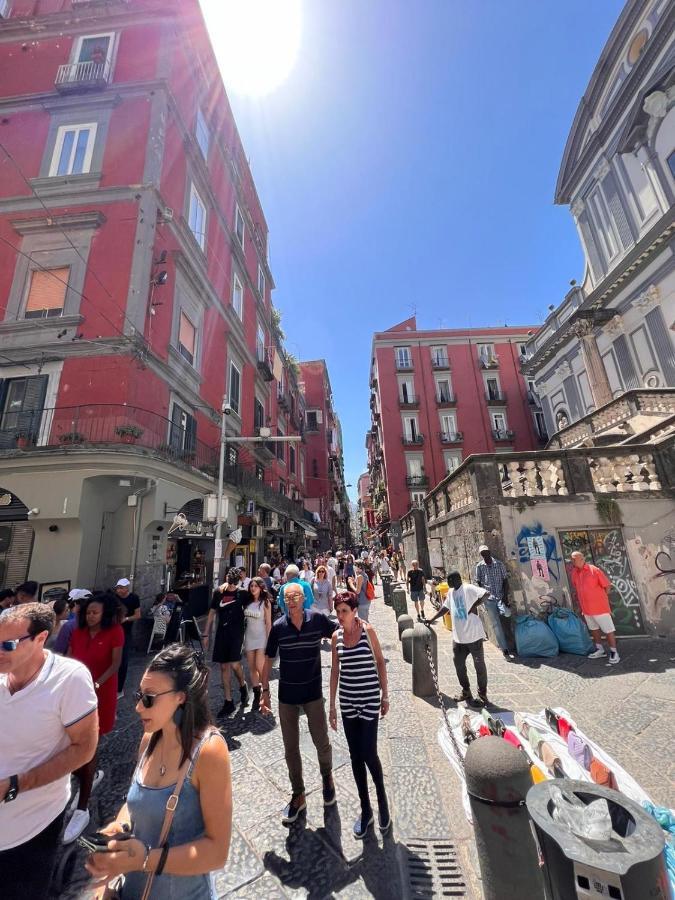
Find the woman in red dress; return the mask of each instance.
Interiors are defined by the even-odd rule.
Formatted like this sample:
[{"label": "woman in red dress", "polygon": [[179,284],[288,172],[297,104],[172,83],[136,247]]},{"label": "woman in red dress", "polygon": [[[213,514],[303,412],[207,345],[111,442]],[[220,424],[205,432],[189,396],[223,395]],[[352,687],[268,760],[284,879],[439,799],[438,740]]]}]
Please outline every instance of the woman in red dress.
[{"label": "woman in red dress", "polygon": [[[120,603],[113,593],[98,593],[81,605],[77,628],[72,633],[69,648],[69,655],[83,663],[91,673],[98,700],[99,736],[109,733],[114,726],[117,701],[117,672],[120,667],[124,642],[124,632],[120,624]],[[78,838],[89,824],[88,803],[95,779],[97,758],[96,753],[92,760],[75,772],[80,784],[78,805],[65,831],[63,841],[68,844]]]}]

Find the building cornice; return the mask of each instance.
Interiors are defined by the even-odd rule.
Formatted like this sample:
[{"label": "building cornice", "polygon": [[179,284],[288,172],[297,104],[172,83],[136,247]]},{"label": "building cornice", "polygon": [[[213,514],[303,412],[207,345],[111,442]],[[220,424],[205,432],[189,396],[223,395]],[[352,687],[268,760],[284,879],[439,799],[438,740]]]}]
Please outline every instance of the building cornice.
[{"label": "building cornice", "polygon": [[77,230],[91,230],[100,228],[106,221],[104,214],[98,210],[53,215],[45,215],[28,219],[10,220],[11,227],[19,234],[23,236],[55,230],[59,232]]}]

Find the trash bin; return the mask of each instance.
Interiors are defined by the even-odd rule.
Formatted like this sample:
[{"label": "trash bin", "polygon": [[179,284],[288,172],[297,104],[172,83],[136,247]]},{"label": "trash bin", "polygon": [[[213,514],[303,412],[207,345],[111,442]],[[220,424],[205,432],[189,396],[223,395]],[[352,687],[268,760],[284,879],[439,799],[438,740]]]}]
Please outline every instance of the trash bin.
[{"label": "trash bin", "polygon": [[[540,854],[548,900],[576,900],[580,898],[603,898],[607,900],[672,900],[665,864],[664,851],[665,840],[663,831],[655,820],[636,803],[617,791],[594,784],[564,779],[555,779],[536,784],[529,790],[526,800]],[[607,800],[613,826],[609,841],[600,841],[578,836],[553,818],[552,792],[557,788],[573,794],[586,805],[600,798]]]}]

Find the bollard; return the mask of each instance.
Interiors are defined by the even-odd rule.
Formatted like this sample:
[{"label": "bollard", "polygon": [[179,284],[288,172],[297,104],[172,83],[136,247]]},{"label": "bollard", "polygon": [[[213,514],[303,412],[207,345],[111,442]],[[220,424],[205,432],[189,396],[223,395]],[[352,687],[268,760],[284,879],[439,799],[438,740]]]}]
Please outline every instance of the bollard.
[{"label": "bollard", "polygon": [[402,632],[401,639],[402,653],[404,661],[410,664],[412,663],[413,645],[414,627],[409,627]]},{"label": "bollard", "polygon": [[473,818],[475,839],[481,871],[482,886],[485,900],[517,900],[541,898],[546,896],[536,848],[531,829],[525,798],[532,784],[529,765],[524,754],[501,737],[485,736],[469,744],[465,759],[466,784]]},{"label": "bollard", "polygon": [[[648,897],[657,900],[669,900],[670,895],[663,851],[665,841],[664,832],[656,821],[636,803],[617,791],[595,784],[565,779],[556,779],[535,785],[527,794],[527,808],[532,820],[543,862],[543,875],[550,900],[574,900],[581,897],[618,897],[624,900],[641,900]],[[579,800],[586,805],[599,798],[607,800],[613,830],[607,842],[577,837],[566,825],[552,819],[552,790],[555,785],[570,798]]]},{"label": "bollard", "polygon": [[412,643],[412,690],[414,695],[420,697],[436,696],[436,690],[427,648],[430,648],[434,670],[437,671],[437,636],[433,629],[421,623],[416,623],[413,628]]},{"label": "bollard", "polygon": [[412,629],[414,625],[413,617],[406,613],[399,616],[397,620],[398,628],[399,640],[401,640],[403,631],[407,629]]},{"label": "bollard", "polygon": [[392,602],[392,590],[393,575],[382,575],[383,595],[384,601],[387,606],[391,606]]},{"label": "bollard", "polygon": [[401,586],[396,586],[393,591],[392,596],[392,605],[396,618],[401,615],[408,613],[407,602],[407,597],[405,589]]}]

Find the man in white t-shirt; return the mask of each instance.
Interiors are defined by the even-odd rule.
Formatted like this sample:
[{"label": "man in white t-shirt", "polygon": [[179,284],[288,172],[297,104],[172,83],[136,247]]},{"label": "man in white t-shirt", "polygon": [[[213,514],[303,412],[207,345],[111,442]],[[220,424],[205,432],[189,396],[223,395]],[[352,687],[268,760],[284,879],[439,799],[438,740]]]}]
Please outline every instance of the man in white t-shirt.
[{"label": "man in white t-shirt", "polygon": [[[463,583],[459,572],[451,572],[445,577],[450,588],[438,613],[426,623],[430,625],[449,611],[452,619],[453,649],[453,660],[457,676],[462,688],[461,694],[455,698],[456,702],[467,702],[473,705],[488,705],[487,688],[487,671],[484,658],[483,642],[487,639],[482,622],[475,609],[489,595],[489,591],[469,583]],[[478,682],[477,701],[473,697],[467,671],[466,661],[469,654],[472,656]]]},{"label": "man in white t-shirt", "polygon": [[98,739],[97,701],[91,674],[80,662],[45,650],[44,645],[55,626],[54,612],[45,604],[31,603],[8,609],[0,615],[0,724],[0,835],[0,871],[2,878],[1,897],[5,900],[43,900],[49,895],[50,883],[61,844],[59,838],[70,793],[70,774],[91,760],[96,750]]}]

